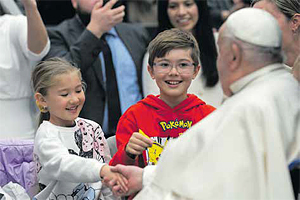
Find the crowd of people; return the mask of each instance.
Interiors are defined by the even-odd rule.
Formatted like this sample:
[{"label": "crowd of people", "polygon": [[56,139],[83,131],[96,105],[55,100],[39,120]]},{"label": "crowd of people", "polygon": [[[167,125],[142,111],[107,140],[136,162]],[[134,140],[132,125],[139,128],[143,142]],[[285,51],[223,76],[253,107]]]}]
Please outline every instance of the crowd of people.
[{"label": "crowd of people", "polygon": [[[0,16],[0,72],[0,129],[0,188],[11,182],[17,183],[24,188],[29,199],[41,200],[52,199],[175,199],[297,199],[298,194],[291,180],[290,170],[297,168],[300,160],[300,2],[296,0],[226,0],[219,2],[212,0],[167,0],[147,1],[147,3],[156,6],[157,20],[156,33],[150,32],[142,24],[123,22],[129,5],[116,0],[71,0],[75,15],[55,25],[46,26],[39,12],[36,0],[21,0],[26,15],[5,14]],[[1,195],[9,197],[9,192]]]}]

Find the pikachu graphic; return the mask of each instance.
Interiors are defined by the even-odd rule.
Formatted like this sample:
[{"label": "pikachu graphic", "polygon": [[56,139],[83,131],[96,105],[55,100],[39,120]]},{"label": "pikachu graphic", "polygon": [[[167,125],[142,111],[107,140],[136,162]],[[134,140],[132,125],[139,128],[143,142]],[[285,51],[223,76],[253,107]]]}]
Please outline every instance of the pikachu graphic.
[{"label": "pikachu graphic", "polygon": [[[153,143],[152,147],[147,148],[147,154],[148,160],[148,164],[155,165],[156,165],[162,152],[168,141],[167,139],[164,144],[165,145],[162,145],[156,142]],[[139,128],[139,133],[148,138],[150,137],[148,136],[140,129]]]}]

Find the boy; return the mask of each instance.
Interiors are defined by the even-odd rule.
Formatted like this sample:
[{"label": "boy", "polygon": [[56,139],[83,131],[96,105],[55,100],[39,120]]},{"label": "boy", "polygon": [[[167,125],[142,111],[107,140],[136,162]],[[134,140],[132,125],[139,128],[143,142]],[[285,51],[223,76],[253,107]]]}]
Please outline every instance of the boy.
[{"label": "boy", "polygon": [[134,165],[144,167],[147,165],[156,163],[164,147],[170,139],[176,138],[193,125],[215,110],[215,108],[206,104],[193,94],[187,94],[187,90],[192,81],[200,70],[199,59],[200,52],[196,41],[192,34],[178,29],[171,29],[160,33],[148,46],[149,55],[148,70],[151,76],[155,81],[160,90],[160,95],[150,95],[129,108],[120,119],[117,127],[116,136],[118,150],[111,161],[111,165],[121,164],[128,165]]}]

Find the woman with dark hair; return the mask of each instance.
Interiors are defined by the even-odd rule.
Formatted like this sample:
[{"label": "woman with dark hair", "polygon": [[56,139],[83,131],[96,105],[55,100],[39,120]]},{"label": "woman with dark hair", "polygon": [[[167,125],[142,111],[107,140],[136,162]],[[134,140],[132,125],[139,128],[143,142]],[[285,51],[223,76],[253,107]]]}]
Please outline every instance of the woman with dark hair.
[{"label": "woman with dark hair", "polygon": [[[216,107],[221,104],[223,97],[223,93],[219,82],[217,69],[216,67],[217,51],[210,21],[208,8],[206,0],[158,0],[158,33],[167,29],[173,28],[177,28],[188,31],[193,33],[199,45],[201,66],[201,71],[192,83],[188,91],[188,92],[196,95],[208,104]],[[158,94],[159,92],[157,87],[147,72],[146,62],[148,62],[148,55],[146,54],[144,59],[143,74],[143,84],[144,96],[151,94]]]}]

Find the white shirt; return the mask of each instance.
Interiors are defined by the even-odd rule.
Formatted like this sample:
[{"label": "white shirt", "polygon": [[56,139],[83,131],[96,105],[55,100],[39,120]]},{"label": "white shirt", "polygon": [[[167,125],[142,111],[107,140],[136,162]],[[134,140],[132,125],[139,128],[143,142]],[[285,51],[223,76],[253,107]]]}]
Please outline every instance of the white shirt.
[{"label": "white shirt", "polygon": [[45,48],[40,54],[36,54],[30,51],[27,46],[27,20],[25,16],[21,15],[16,16],[8,15],[0,16],[0,95],[0,131],[1,129],[0,139],[12,139],[16,138],[21,139],[33,139],[36,127],[37,115],[37,110],[33,100],[33,93],[30,82],[32,69],[48,52],[50,48],[50,44],[49,39]]},{"label": "white shirt", "polygon": [[134,198],[143,200],[158,199],[238,199],[294,199],[293,195],[288,166],[294,159],[299,158],[300,146],[300,89],[299,85],[289,72],[287,72],[281,64],[275,64],[263,68],[242,78],[230,86],[234,95],[229,98],[218,109],[188,130],[189,133],[185,134],[178,139],[168,144],[161,157],[156,168],[146,167],[144,172],[145,188]]},{"label": "white shirt", "polygon": [[91,199],[90,197],[106,199],[116,199],[112,196],[112,192],[107,187],[103,187],[100,178],[100,171],[104,165],[104,163],[108,163],[111,158],[109,148],[101,128],[98,124],[90,120],[80,118],[75,119],[76,125],[73,127],[62,127],[54,125],[48,121],[44,121],[40,126],[36,134],[34,145],[34,157],[37,163],[37,168],[38,182],[46,186],[36,197],[37,200],[60,199],[59,197],[65,197],[65,199]]}]

